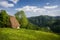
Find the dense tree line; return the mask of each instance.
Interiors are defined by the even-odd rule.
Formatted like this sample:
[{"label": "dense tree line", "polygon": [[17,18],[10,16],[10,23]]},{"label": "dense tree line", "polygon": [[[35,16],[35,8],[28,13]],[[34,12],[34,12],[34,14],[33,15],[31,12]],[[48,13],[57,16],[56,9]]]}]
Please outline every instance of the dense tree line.
[{"label": "dense tree line", "polygon": [[42,16],[32,17],[28,18],[29,21],[34,24],[40,27],[41,28],[45,28],[46,29],[48,27],[47,31],[50,27],[50,30],[56,33],[60,33],[60,16],[55,16],[57,17],[51,16],[44,15],[46,16],[40,15]]},{"label": "dense tree line", "polygon": [[50,27],[52,31],[56,33],[60,33],[60,20],[56,20]]}]

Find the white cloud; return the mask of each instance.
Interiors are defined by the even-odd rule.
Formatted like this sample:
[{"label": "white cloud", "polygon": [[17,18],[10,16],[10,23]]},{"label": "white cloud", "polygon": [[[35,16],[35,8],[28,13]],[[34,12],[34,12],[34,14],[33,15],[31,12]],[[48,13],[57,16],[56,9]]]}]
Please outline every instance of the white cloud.
[{"label": "white cloud", "polygon": [[49,9],[53,9],[58,8],[58,5],[53,5],[55,6],[44,6],[44,8]]},{"label": "white cloud", "polygon": [[53,16],[60,16],[60,10],[50,10],[49,12],[48,10],[48,15]]},{"label": "white cloud", "polygon": [[46,10],[42,8],[38,8],[37,6],[25,6],[21,8],[17,8],[16,10],[20,11],[21,10],[33,12],[41,12]]},{"label": "white cloud", "polygon": [[50,9],[40,8],[36,6],[23,6],[25,7],[14,9],[20,11],[21,10],[25,11],[25,12],[27,16],[27,17],[36,16],[43,15],[56,16],[60,15],[60,11],[59,10],[55,10],[54,8],[54,10]]},{"label": "white cloud", "polygon": [[1,1],[0,4],[0,6],[7,7],[14,7],[14,4],[9,3],[6,1]]},{"label": "white cloud", "polygon": [[19,0],[9,0],[16,4]]}]

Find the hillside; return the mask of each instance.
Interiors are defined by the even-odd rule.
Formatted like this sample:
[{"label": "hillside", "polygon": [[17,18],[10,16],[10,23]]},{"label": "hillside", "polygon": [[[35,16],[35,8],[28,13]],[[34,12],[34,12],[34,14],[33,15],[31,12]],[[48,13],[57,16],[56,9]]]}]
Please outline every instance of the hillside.
[{"label": "hillside", "polygon": [[51,33],[39,31],[34,30],[22,29],[17,30],[17,29],[4,28],[0,28],[0,40],[59,40],[60,38],[58,37],[60,36],[52,33]]},{"label": "hillside", "polygon": [[39,16],[33,17],[29,17],[28,20],[32,23],[39,26],[46,26],[44,27],[50,26],[47,24],[53,24],[51,23],[57,20],[60,20],[60,16],[51,16],[45,15],[41,15]]},{"label": "hillside", "polygon": [[[30,22],[35,25],[39,26],[40,28],[44,28],[48,30],[51,29],[49,30],[52,31],[55,33],[60,33],[60,16],[53,16],[43,15],[39,15],[41,16],[37,16],[28,18],[29,22]],[[50,29],[48,29],[48,28],[49,28]]]}]

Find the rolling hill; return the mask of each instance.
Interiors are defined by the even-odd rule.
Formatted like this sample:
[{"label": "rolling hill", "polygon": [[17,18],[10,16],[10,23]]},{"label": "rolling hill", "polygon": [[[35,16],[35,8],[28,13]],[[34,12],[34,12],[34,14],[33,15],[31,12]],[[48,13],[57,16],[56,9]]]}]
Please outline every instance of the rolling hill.
[{"label": "rolling hill", "polygon": [[45,32],[33,30],[23,29],[17,29],[5,28],[0,28],[0,40],[60,40],[60,36],[56,34],[52,33]]}]

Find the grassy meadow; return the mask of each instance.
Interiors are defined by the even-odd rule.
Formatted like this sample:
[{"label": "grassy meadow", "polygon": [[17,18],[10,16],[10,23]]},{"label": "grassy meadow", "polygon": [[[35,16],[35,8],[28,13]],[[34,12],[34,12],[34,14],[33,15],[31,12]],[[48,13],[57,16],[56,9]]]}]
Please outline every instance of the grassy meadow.
[{"label": "grassy meadow", "polygon": [[0,28],[0,40],[60,40],[60,36],[56,34],[47,32],[38,31],[34,30],[22,29],[17,29],[5,28]]}]

